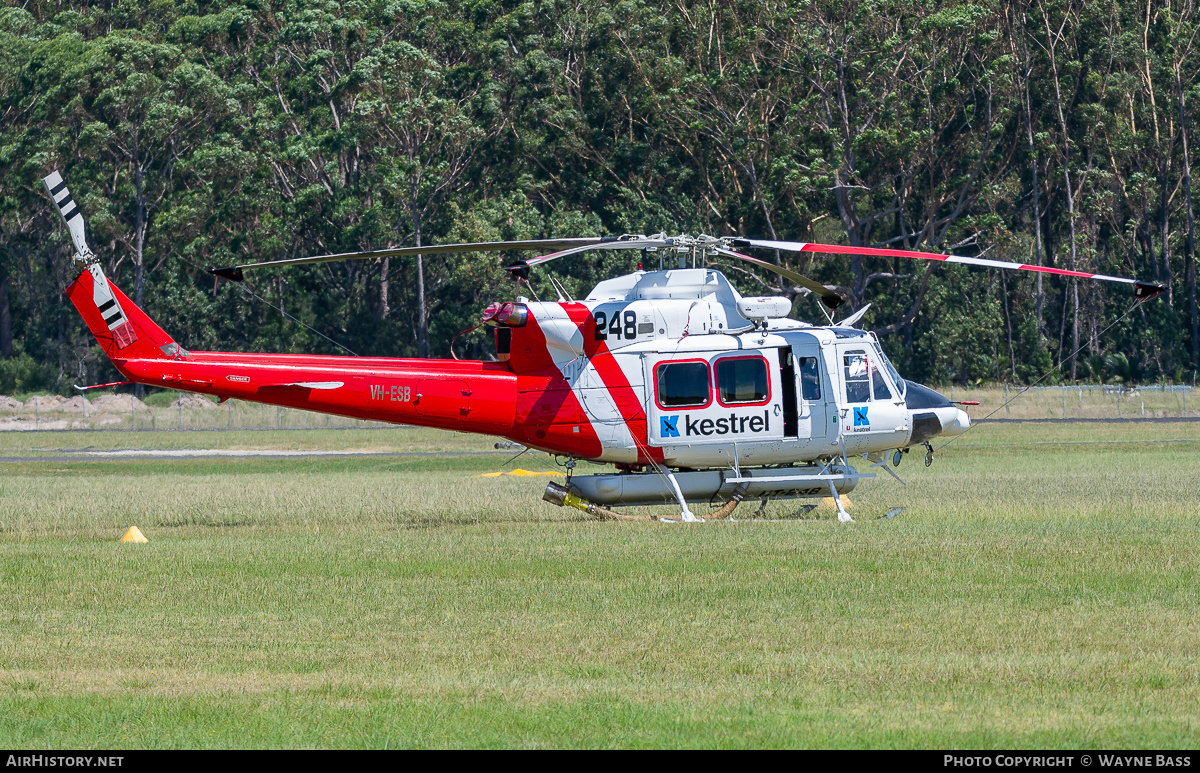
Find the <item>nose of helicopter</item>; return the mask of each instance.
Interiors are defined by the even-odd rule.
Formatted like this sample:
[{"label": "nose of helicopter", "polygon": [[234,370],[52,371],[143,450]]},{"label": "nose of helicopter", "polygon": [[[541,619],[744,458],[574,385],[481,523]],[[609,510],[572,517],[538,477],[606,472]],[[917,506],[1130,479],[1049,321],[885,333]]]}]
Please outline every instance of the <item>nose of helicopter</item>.
[{"label": "nose of helicopter", "polygon": [[956,436],[965,433],[970,427],[970,420],[966,411],[955,407],[951,417],[945,408],[938,412],[939,419],[942,423],[942,435],[951,436]]},{"label": "nose of helicopter", "polygon": [[953,404],[944,396],[930,388],[907,379],[906,402],[910,415],[912,430],[910,444],[919,444],[939,435],[956,436],[965,433],[970,427],[970,420],[967,413]]}]

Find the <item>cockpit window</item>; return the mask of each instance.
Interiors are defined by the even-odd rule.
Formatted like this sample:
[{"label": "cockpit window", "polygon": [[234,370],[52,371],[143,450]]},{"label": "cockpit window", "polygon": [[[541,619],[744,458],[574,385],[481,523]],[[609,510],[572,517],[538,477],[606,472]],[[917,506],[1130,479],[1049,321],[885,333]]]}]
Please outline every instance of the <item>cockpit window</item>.
[{"label": "cockpit window", "polygon": [[859,403],[873,400],[894,400],[892,390],[882,372],[876,354],[860,350],[852,350],[844,354],[845,377],[847,401],[851,403]]},{"label": "cockpit window", "polygon": [[871,371],[871,375],[873,394],[875,400],[892,400],[892,394],[881,371],[872,363]]},{"label": "cockpit window", "polygon": [[859,403],[871,401],[870,383],[868,375],[868,365],[866,351],[856,350],[845,353],[844,357],[845,381],[847,401],[851,403]]},{"label": "cockpit window", "polygon": [[900,375],[880,346],[878,353],[881,361],[891,377],[892,382],[899,391],[902,398],[906,394],[907,386],[905,381]]}]

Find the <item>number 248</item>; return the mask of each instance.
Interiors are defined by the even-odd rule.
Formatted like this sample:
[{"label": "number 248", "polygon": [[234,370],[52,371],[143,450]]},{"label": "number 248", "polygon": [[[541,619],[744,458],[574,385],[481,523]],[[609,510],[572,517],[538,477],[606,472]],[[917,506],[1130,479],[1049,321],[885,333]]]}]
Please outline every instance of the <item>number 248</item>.
[{"label": "number 248", "polygon": [[632,311],[618,312],[613,313],[610,321],[606,313],[598,310],[595,314],[595,341],[606,341],[609,337],[633,339],[637,336],[636,314]]}]

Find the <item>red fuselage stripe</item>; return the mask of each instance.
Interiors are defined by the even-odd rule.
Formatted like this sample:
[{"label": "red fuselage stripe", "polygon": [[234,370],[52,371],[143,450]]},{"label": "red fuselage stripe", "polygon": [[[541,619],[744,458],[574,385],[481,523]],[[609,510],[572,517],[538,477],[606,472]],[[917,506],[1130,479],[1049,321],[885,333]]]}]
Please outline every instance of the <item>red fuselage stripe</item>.
[{"label": "red fuselage stripe", "polygon": [[661,462],[664,457],[661,449],[649,447],[647,421],[642,398],[635,391],[604,340],[596,340],[596,326],[594,317],[586,305],[577,302],[559,304],[578,327],[583,337],[585,354],[596,371],[621,415],[638,449],[638,458],[640,462],[650,461]]},{"label": "red fuselage stripe", "polygon": [[577,396],[550,355],[544,333],[535,316],[530,314],[526,326],[515,331],[513,341],[514,356],[510,363],[517,362],[521,364],[518,380],[518,396],[519,412],[510,438],[528,445],[578,457],[596,459],[603,453],[603,447]]}]

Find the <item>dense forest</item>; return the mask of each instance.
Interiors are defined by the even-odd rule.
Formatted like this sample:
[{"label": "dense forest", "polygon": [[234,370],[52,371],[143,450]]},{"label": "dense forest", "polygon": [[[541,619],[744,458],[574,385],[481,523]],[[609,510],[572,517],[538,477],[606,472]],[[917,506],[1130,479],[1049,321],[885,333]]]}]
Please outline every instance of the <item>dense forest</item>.
[{"label": "dense forest", "polygon": [[[1195,381],[1199,349],[1191,166],[1200,93],[1197,10],[1190,0],[984,2],[800,0],[557,1],[287,0],[5,0],[0,16],[0,271],[0,392],[57,389],[116,376],[60,290],[71,280],[69,242],[38,180],[52,169],[62,170],[87,220],[90,243],[115,281],[187,349],[449,356],[452,338],[475,325],[485,304],[517,292],[501,267],[514,255],[430,256],[328,264],[255,274],[243,286],[215,280],[205,269],[239,262],[440,242],[668,232],[725,234],[942,251],[1134,277],[1168,284],[1162,297],[1134,308],[1129,287],[914,261],[784,255],[772,256],[844,292],[851,310],[872,303],[866,320],[906,376],[931,383],[993,381]],[[639,255],[603,254],[550,264],[549,270],[578,298],[598,279],[633,269]],[[773,277],[722,266],[744,292],[793,294],[798,319],[821,320],[814,297]],[[456,342],[458,356],[488,357],[484,330]],[[533,290],[554,297],[545,269],[534,269]]]}]

